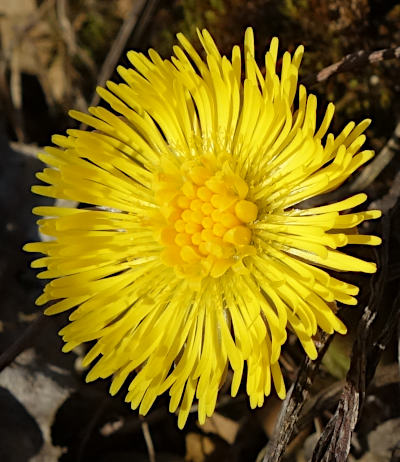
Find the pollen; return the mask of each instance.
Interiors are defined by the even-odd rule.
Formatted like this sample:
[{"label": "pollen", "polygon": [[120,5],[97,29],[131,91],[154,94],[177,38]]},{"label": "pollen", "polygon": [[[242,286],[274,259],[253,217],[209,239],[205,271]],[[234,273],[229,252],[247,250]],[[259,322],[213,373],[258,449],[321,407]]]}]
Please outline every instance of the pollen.
[{"label": "pollen", "polygon": [[[183,165],[169,185],[179,185],[173,193],[165,195],[164,202],[162,193],[157,196],[160,203],[160,211],[164,221],[158,230],[159,240],[165,247],[161,257],[165,265],[174,267],[181,276],[188,278],[219,277],[239,262],[252,246],[252,236],[251,225],[257,220],[258,206],[246,196],[249,190],[245,181],[225,164],[221,169],[213,170],[200,164]],[[161,173],[158,178],[166,178]],[[156,185],[155,189],[160,190]]]}]

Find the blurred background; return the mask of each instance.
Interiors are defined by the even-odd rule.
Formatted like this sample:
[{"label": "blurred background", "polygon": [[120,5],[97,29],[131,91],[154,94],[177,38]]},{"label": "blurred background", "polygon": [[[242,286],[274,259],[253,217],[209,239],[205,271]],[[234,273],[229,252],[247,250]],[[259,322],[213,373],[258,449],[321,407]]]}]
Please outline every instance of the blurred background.
[{"label": "blurred background", "polygon": [[[384,245],[376,254],[362,249],[362,257],[379,260],[382,271],[372,280],[356,275],[349,279],[362,287],[359,309],[342,309],[342,316],[351,327],[349,335],[332,340],[320,366],[320,370],[284,455],[284,460],[309,461],[317,440],[328,441],[323,429],[343,402],[342,388],[357,376],[354,396],[362,389],[361,409],[354,412],[359,422],[351,438],[350,461],[379,462],[400,460],[400,409],[397,281],[400,275],[397,205],[400,188],[398,140],[400,135],[400,60],[396,59],[359,60],[345,72],[339,72],[318,83],[315,77],[319,71],[353,53],[400,47],[400,2],[386,0],[0,0],[0,277],[0,462],[172,461],[262,461],[281,408],[281,402],[272,395],[261,409],[250,411],[243,389],[236,399],[230,399],[227,387],[221,390],[217,413],[202,426],[197,425],[194,411],[183,431],[177,429],[175,416],[168,413],[168,397],[161,397],[145,420],[123,403],[123,391],[115,399],[108,396],[108,381],[86,385],[80,361],[84,350],[63,354],[57,332],[66,322],[66,315],[44,320],[33,303],[41,290],[41,284],[29,266],[32,257],[20,251],[24,243],[38,239],[32,206],[51,204],[51,200],[32,196],[29,188],[35,182],[34,173],[43,167],[37,159],[38,149],[51,142],[51,135],[78,125],[66,115],[69,108],[86,110],[88,106],[100,104],[94,89],[109,79],[119,80],[114,70],[118,63],[128,64],[125,54],[130,48],[144,52],[152,46],[165,58],[170,58],[176,32],[183,32],[199,50],[196,28],[208,28],[223,54],[229,55],[234,44],[242,44],[246,26],[253,26],[256,37],[256,54],[262,69],[263,55],[272,37],[279,36],[281,55],[303,43],[306,49],[300,76],[318,97],[321,116],[330,100],[336,104],[333,132],[341,130],[350,119],[358,122],[367,117],[374,121],[367,131],[367,148],[377,151],[377,160],[352,177],[335,198],[361,190],[368,192],[370,203],[384,210],[386,218],[366,229],[384,236]],[[288,387],[296,378],[304,353],[290,337],[281,361]],[[360,327],[366,326],[366,339],[360,339]],[[354,358],[367,362],[363,370]],[[382,58],[393,58],[394,53],[383,53]],[[367,319],[367,306],[374,315]],[[324,460],[316,454],[314,460]]]}]

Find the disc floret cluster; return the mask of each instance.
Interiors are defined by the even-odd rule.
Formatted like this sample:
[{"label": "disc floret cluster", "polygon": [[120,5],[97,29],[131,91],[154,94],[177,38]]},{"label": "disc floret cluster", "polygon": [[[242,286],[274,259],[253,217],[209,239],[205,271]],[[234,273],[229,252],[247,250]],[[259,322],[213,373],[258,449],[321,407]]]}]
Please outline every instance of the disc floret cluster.
[{"label": "disc floret cluster", "polygon": [[170,167],[169,173],[159,174],[155,187],[157,200],[160,204],[160,210],[166,222],[160,227],[159,241],[166,247],[161,254],[162,261],[167,265],[175,268],[178,275],[190,279],[195,283],[207,276],[217,278],[225,274],[229,268],[238,269],[242,264],[243,257],[257,253],[251,244],[252,236],[250,225],[255,222],[258,212],[257,205],[248,198],[249,188],[246,182],[232,170],[228,160],[223,161],[221,168],[218,168],[219,158],[212,156],[203,156],[200,162],[186,162],[180,167]]}]

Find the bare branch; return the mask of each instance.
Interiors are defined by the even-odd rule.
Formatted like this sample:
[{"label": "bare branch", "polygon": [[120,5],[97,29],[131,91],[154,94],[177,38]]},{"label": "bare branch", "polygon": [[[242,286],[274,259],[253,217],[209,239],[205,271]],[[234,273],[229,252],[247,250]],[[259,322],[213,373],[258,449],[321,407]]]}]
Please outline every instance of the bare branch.
[{"label": "bare branch", "polygon": [[285,400],[272,437],[267,446],[263,462],[277,462],[281,460],[286,448],[292,437],[299,416],[305,402],[308,398],[311,385],[314,377],[318,370],[321,361],[333,337],[322,332],[320,340],[317,343],[318,357],[314,362],[307,357],[302,365],[299,369],[297,377],[295,381],[292,385]]},{"label": "bare branch", "polygon": [[350,184],[348,189],[350,193],[358,192],[363,190],[371,184],[379,175],[382,171],[391,161],[400,148],[399,139],[400,141],[400,121],[398,121],[393,134],[379,153],[372,162],[367,165],[354,181]]},{"label": "bare branch", "polygon": [[[327,387],[322,390],[306,402],[296,425],[296,432],[298,433],[312,423],[314,419],[322,414],[325,410],[333,408],[338,403],[345,385],[345,380],[340,380]],[[379,388],[390,384],[397,383],[400,381],[400,376],[397,364],[393,363],[393,364],[383,366],[378,368],[377,373],[370,387],[371,391],[379,389]]]},{"label": "bare branch", "polygon": [[400,196],[400,171],[397,173],[387,194],[386,194],[381,198],[375,201],[370,204],[369,208],[372,209],[376,208],[382,211],[383,215],[387,213],[393,208],[394,208]]},{"label": "bare branch", "polygon": [[316,74],[309,75],[302,79],[301,83],[307,86],[311,86],[315,84],[326,80],[332,76],[339,73],[351,71],[356,68],[380,62],[380,61],[392,59],[396,58],[396,59],[400,58],[400,47],[389,48],[371,52],[363,50],[347,55],[339,61],[323,69]]},{"label": "bare branch", "polygon": [[[366,394],[366,390],[375,373],[377,365],[398,323],[400,298],[400,290],[395,298],[393,303],[387,307],[382,302],[388,280],[389,245],[392,216],[386,215],[383,220],[383,243],[379,265],[380,271],[374,279],[369,303],[365,309],[357,330],[356,340],[353,346],[351,364],[346,379],[346,383],[338,406],[335,413],[326,426],[317,444],[312,457],[312,462],[343,462],[347,461],[350,449],[352,434],[362,412]],[[393,215],[398,216],[399,209],[397,205]],[[377,326],[378,322],[382,325],[378,330]]]}]

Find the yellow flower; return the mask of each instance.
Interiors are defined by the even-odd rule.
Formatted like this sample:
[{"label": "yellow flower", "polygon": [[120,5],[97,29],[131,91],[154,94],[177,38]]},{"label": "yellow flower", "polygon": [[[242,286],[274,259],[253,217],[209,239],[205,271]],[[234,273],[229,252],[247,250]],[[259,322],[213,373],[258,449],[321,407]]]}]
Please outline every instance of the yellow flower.
[{"label": "yellow flower", "polygon": [[90,115],[71,110],[72,117],[92,127],[93,131],[69,130],[67,136],[56,135],[40,159],[50,166],[36,176],[49,185],[32,187],[34,193],[92,204],[94,208],[37,207],[33,213],[47,217],[38,221],[41,232],[52,237],[51,241],[27,244],[25,250],[46,254],[31,265],[46,268],[38,277],[50,280],[36,304],[51,303],[44,313],[54,314],[73,309],[69,324],[61,330],[66,352],[85,342],[96,341],[84,359],[84,366],[98,359],[87,376],[88,381],[112,376],[111,394],[115,394],[131,373],[135,372],[125,400],[145,415],[159,395],[169,390],[171,413],[179,409],[178,426],[183,428],[194,399],[198,398],[198,418],[201,423],[214,412],[219,388],[232,368],[231,395],[236,396],[244,374],[251,407],[261,406],[272,385],[282,399],[286,391],[278,360],[289,329],[295,333],[311,359],[317,355],[312,338],[319,327],[328,332],[346,333],[346,327],[334,314],[335,301],[350,305],[356,304],[357,287],[332,277],[326,270],[376,272],[376,266],[336,250],[348,244],[379,245],[379,237],[356,234],[356,226],[364,220],[380,217],[380,211],[344,213],[366,201],[366,194],[358,194],[340,202],[308,209],[296,208],[301,201],[336,188],[374,155],[372,151],[360,151],[370,120],[349,123],[337,137],[327,133],[335,108],[329,103],[321,125],[317,128],[316,116],[317,100],[296,82],[304,47],[283,55],[281,77],[275,73],[279,41],[274,37],[265,56],[265,74],[255,63],[253,30],[246,30],[243,59],[238,45],[233,48],[231,59],[221,55],[207,30],[198,34],[207,59],[203,60],[181,33],[172,59],[164,60],[152,49],[148,57],[132,51],[127,55],[134,68],[117,68],[124,83],[109,82],[97,91],[114,111],[99,107],[89,108]]}]

